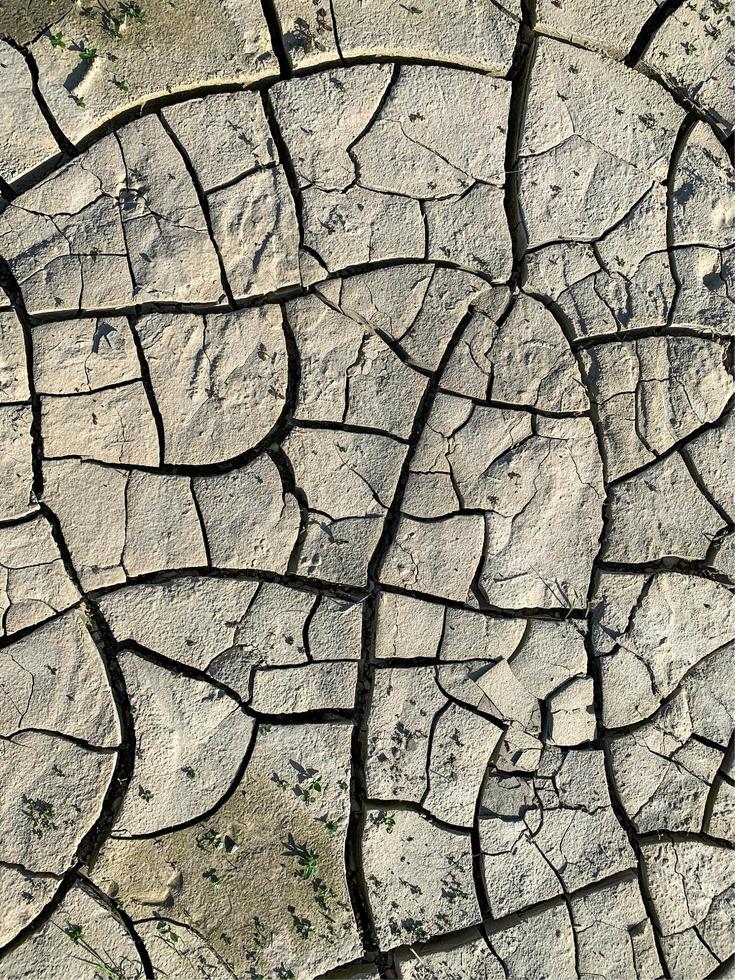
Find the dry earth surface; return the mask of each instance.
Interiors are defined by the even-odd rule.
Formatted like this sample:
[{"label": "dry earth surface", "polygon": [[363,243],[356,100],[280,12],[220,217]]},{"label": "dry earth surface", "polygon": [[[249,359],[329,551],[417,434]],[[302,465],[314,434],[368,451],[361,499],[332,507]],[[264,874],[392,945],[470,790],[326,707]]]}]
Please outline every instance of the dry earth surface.
[{"label": "dry earth surface", "polygon": [[722,0],[148,0],[1,0],[0,15],[0,974],[3,980],[301,980],[380,977],[413,980],[685,980],[735,976],[735,372],[735,171],[735,4]]}]

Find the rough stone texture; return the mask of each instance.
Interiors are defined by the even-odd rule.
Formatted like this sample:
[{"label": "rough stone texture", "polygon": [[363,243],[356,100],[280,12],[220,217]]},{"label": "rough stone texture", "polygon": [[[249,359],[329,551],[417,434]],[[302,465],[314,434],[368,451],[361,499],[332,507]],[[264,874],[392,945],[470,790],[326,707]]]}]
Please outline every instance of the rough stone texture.
[{"label": "rough stone texture", "polygon": [[735,35],[735,26],[727,3],[697,0],[675,9],[654,37],[651,45],[644,55],[645,64],[662,77],[672,88],[683,93],[688,101],[694,104],[727,133],[731,133],[735,120],[735,103],[733,99],[733,71],[730,56]]},{"label": "rough stone texture", "polygon": [[491,0],[175,0],[0,2],[0,976],[14,978],[237,980],[703,980],[732,973],[735,956],[735,692],[735,382],[735,172],[732,161],[734,16],[725,0],[603,2]]},{"label": "rough stone texture", "polygon": [[573,891],[635,866],[635,857],[626,836],[613,811],[605,776],[602,753],[597,751],[548,749],[542,756],[536,772],[528,775],[494,772],[483,790],[479,815],[479,827],[484,879],[493,916],[500,916],[517,911],[553,896]]},{"label": "rough stone texture", "polygon": [[487,603],[508,608],[570,605],[584,595],[601,528],[602,474],[593,427],[587,419],[556,419],[476,405],[468,400],[442,395],[437,398],[412,460],[397,536],[381,572],[384,583],[466,602],[476,588]]},{"label": "rough stone texture", "polygon": [[390,948],[399,944],[425,940],[430,935],[456,931],[479,922],[481,917],[472,881],[472,844],[469,836],[437,825],[427,816],[410,810],[369,810],[363,836],[363,858],[368,890],[381,948]]},{"label": "rough stone texture", "polygon": [[662,950],[672,977],[678,980],[691,976],[704,976],[730,957],[733,951],[732,920],[735,891],[735,864],[731,851],[700,840],[677,840],[665,836],[661,842],[646,844],[642,853],[653,904],[660,922]]},{"label": "rough stone texture", "polygon": [[536,30],[587,47],[597,48],[620,60],[627,55],[647,19],[655,12],[660,0],[631,0],[626,6],[625,17],[620,17],[618,8],[610,4],[591,5],[584,0],[538,0],[536,10]]}]

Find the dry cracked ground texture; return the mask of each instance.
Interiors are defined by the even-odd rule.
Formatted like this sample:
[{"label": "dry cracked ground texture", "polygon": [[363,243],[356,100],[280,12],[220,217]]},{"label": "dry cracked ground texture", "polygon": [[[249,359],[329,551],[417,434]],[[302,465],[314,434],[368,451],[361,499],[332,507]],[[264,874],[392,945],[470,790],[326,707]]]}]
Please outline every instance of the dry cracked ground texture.
[{"label": "dry cracked ground texture", "polygon": [[401,978],[405,980],[694,980],[735,975],[735,383],[732,346],[735,335],[735,11],[726,0],[537,0],[272,0],[2,1],[0,9],[0,638],[0,978],[49,980]]}]

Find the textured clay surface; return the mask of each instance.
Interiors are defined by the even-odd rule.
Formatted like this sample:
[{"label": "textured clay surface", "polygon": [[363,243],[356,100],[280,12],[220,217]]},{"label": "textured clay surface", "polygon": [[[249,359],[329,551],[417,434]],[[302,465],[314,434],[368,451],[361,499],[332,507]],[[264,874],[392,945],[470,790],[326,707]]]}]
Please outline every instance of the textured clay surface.
[{"label": "textured clay surface", "polygon": [[0,980],[701,980],[735,976],[735,169],[735,9],[719,0],[2,0],[0,13]]}]

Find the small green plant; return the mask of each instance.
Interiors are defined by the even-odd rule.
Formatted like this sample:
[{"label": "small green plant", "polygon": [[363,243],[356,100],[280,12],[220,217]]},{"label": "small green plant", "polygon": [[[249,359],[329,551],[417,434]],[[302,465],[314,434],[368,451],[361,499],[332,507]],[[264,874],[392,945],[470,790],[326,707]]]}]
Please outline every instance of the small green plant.
[{"label": "small green plant", "polygon": [[268,930],[262,921],[258,916],[253,917],[254,931],[254,940],[256,945],[261,948],[265,948],[269,943],[272,937]]},{"label": "small green plant", "polygon": [[181,771],[188,780],[192,780],[196,778],[196,771],[190,766],[185,766],[181,768]]},{"label": "small green plant", "polygon": [[690,56],[696,53],[697,49],[695,44],[689,41],[687,41],[682,43],[682,46],[686,54]]},{"label": "small green plant", "polygon": [[56,822],[57,817],[52,803],[38,799],[32,799],[23,794],[21,811],[31,822],[31,829],[34,836],[42,838],[46,832],[58,830]]},{"label": "small green plant", "polygon": [[314,931],[314,925],[308,918],[297,915],[294,906],[288,906],[288,910],[292,917],[294,928],[298,935],[304,940],[308,940]]},{"label": "small green plant", "polygon": [[147,22],[147,16],[143,9],[139,4],[132,2],[128,2],[121,5],[121,9],[124,15],[140,25],[145,25]]},{"label": "small green plant", "polygon": [[320,878],[312,879],[312,886],[314,894],[314,899],[322,914],[328,921],[333,922],[332,911],[330,903],[336,896],[333,890]]},{"label": "small green plant", "polygon": [[180,936],[174,931],[169,923],[160,921],[156,925],[157,933],[161,939],[169,945],[174,946],[179,942]]},{"label": "small green plant", "polygon": [[116,76],[111,79],[112,84],[116,87],[121,91],[125,93],[129,93],[129,86],[123,80],[119,79]]},{"label": "small green plant", "polygon": [[317,797],[322,791],[322,778],[320,772],[314,772],[309,774],[309,779],[302,785],[298,787],[297,792],[301,797],[305,804],[309,805],[315,801]]},{"label": "small green plant", "polygon": [[203,877],[209,881],[213,888],[220,889],[224,882],[223,876],[217,873],[215,869],[211,868],[203,872]]},{"label": "small green plant", "polygon": [[271,732],[272,728],[272,724],[267,723],[263,724],[259,727],[258,734],[265,737]]},{"label": "small green plant", "polygon": [[400,5],[403,9],[412,14],[419,14],[423,13],[423,9],[413,5],[407,5],[402,3],[398,5]]},{"label": "small green plant", "polygon": [[222,849],[224,845],[222,836],[215,829],[211,828],[196,839],[196,847],[201,850],[209,852]]},{"label": "small green plant", "polygon": [[83,47],[77,52],[81,61],[90,65],[97,59],[97,48],[89,48]]},{"label": "small green plant", "polygon": [[376,825],[384,827],[387,833],[391,834],[394,829],[396,821],[394,815],[385,810],[380,810],[375,819]]},{"label": "small green plant", "polygon": [[143,787],[144,786],[139,786],[138,793],[139,797],[145,802],[149,802],[153,799],[154,795],[152,791]]},{"label": "small green plant", "polygon": [[101,23],[104,33],[117,40],[120,36],[121,28],[124,21],[124,17],[122,13],[109,9],[103,9],[101,15]]},{"label": "small green plant", "polygon": [[86,100],[81,96],[72,93],[71,97],[77,106],[81,108],[86,108]]},{"label": "small green plant", "polygon": [[325,825],[326,829],[330,836],[336,836],[339,832],[339,825],[335,821],[331,820],[326,820]]},{"label": "small green plant", "polygon": [[85,937],[84,931],[82,926],[76,924],[68,923],[64,930],[65,934],[76,944],[81,943]]},{"label": "small green plant", "polygon": [[284,845],[284,856],[290,857],[296,859],[299,870],[294,874],[301,880],[306,881],[317,876],[320,856],[316,851],[310,848],[305,844],[297,844],[292,834],[289,834],[287,841]]},{"label": "small green plant", "polygon": [[51,46],[55,48],[66,49],[66,43],[63,39],[61,29],[55,34],[50,34],[50,40]]}]

